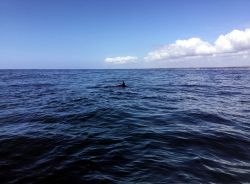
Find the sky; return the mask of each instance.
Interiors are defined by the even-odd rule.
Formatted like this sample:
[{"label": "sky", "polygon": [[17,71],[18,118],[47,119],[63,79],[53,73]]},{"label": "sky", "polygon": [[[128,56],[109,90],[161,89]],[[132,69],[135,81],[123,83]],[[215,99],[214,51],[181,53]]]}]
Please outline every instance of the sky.
[{"label": "sky", "polygon": [[0,0],[0,69],[50,69],[129,68],[162,68],[195,67],[215,67],[250,66],[250,0],[186,0],[79,0]]}]

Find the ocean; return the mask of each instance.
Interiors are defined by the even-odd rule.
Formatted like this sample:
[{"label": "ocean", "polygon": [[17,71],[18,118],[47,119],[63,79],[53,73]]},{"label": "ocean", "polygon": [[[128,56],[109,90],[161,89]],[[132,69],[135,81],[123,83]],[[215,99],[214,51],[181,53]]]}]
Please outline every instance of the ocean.
[{"label": "ocean", "polygon": [[[121,184],[130,183],[250,183],[250,68],[209,68],[207,69],[175,69],[87,70],[0,70],[0,183],[117,183]],[[124,80],[127,88],[115,87]]]}]

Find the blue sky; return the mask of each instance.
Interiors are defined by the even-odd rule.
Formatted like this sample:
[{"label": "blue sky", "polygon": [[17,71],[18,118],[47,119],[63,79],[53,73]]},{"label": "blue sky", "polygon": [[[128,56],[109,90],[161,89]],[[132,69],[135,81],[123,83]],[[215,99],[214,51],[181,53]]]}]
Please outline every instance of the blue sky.
[{"label": "blue sky", "polygon": [[[170,1],[166,0],[76,0],[69,1],[59,0],[1,0],[0,5],[0,68],[133,68],[156,67],[237,66],[250,65],[249,51],[250,47],[249,37],[250,19],[250,0],[211,0],[207,1],[199,0],[174,0]],[[218,47],[214,42],[218,39],[220,35],[224,35],[232,45],[231,49],[221,49],[221,42]],[[199,52],[200,48],[205,46],[206,51]],[[184,42],[177,43],[176,40],[184,40]],[[237,30],[242,32],[232,32]],[[206,43],[210,44],[207,48]],[[191,38],[200,38],[196,40]]]}]

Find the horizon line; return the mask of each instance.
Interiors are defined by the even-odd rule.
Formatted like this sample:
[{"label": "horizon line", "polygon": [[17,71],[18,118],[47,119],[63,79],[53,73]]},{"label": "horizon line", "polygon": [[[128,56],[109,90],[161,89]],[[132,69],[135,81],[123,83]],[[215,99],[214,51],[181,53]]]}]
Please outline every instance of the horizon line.
[{"label": "horizon line", "polygon": [[156,69],[209,69],[226,68],[250,68],[250,64],[249,66],[221,66],[203,67],[159,67],[137,68],[0,68],[0,70],[139,70]]}]

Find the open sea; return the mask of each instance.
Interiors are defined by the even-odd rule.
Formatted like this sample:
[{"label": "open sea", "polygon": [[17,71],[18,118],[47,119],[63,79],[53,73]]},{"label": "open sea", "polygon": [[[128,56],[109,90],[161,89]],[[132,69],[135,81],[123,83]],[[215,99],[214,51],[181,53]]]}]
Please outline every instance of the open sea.
[{"label": "open sea", "polygon": [[[250,68],[214,68],[212,69],[154,69],[132,70],[0,70],[0,183],[47,183],[116,183],[120,184],[135,183],[250,183]],[[114,87],[123,81],[127,84],[127,88]]]}]

